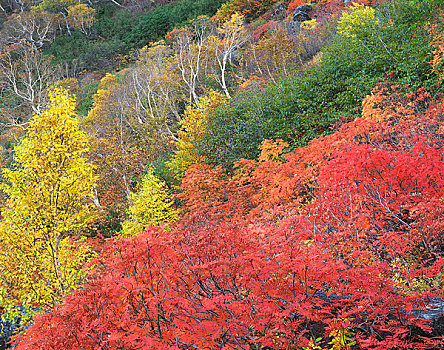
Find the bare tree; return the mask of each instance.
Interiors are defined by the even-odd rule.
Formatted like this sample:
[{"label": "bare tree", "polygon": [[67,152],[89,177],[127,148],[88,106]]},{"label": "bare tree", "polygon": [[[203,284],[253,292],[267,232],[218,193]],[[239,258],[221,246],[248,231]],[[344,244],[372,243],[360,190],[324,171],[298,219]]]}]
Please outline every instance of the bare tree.
[{"label": "bare tree", "polygon": [[213,31],[213,26],[211,20],[205,16],[200,16],[191,22],[189,26],[174,30],[171,34],[171,38],[173,42],[172,46],[175,53],[176,61],[182,80],[185,84],[189,92],[190,103],[194,104],[198,107],[199,101],[197,91],[200,75],[202,74],[204,66],[208,63],[208,41]]},{"label": "bare tree", "polygon": [[0,56],[0,96],[2,103],[2,118],[0,121],[4,126],[24,126],[31,112],[35,114],[39,114],[46,103],[46,89],[60,77],[58,68],[51,65],[50,59],[44,55],[33,46],[25,43],[21,43],[4,48]]},{"label": "bare tree", "polygon": [[1,37],[0,42],[6,45],[14,44],[25,41],[30,45],[37,49],[41,48],[45,43],[54,41],[56,30],[60,21],[60,16],[35,8],[34,8],[28,11],[12,15],[8,21],[5,24],[0,34]]},{"label": "bare tree", "polygon": [[235,59],[236,54],[240,55],[240,47],[248,40],[248,34],[244,22],[244,17],[236,12],[232,17],[221,25],[217,30],[219,37],[212,36],[210,40],[210,46],[212,49],[216,64],[220,71],[220,74],[216,74],[214,75],[227,97],[231,99],[227,85],[227,70],[229,66]]}]

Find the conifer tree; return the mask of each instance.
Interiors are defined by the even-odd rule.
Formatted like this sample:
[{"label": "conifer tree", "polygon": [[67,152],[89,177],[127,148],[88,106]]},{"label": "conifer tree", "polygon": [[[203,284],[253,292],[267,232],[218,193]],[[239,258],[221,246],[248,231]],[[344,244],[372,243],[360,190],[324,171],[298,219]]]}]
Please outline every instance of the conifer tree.
[{"label": "conifer tree", "polygon": [[151,169],[143,177],[140,189],[137,193],[131,195],[130,200],[132,204],[129,209],[129,219],[123,223],[123,235],[133,235],[141,232],[148,226],[157,226],[164,225],[168,228],[169,225],[177,221],[177,212],[173,206],[173,201],[171,196],[167,191],[165,183],[157,178]]}]

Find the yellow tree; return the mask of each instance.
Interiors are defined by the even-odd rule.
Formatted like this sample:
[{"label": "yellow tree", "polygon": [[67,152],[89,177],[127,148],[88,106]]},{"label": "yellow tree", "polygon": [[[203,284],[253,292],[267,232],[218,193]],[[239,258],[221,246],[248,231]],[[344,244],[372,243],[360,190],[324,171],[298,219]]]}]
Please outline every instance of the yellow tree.
[{"label": "yellow tree", "polygon": [[77,29],[83,33],[87,35],[89,32],[89,30],[95,22],[95,18],[96,10],[90,7],[85,4],[79,4],[68,7],[68,11],[67,22],[73,27]]},{"label": "yellow tree", "polygon": [[180,124],[181,128],[178,132],[178,140],[175,142],[176,150],[171,160],[168,165],[175,173],[178,179],[182,178],[185,172],[191,165],[205,161],[204,160],[203,156],[199,154],[196,146],[205,134],[206,132],[209,115],[212,111],[228,102],[228,98],[217,92],[211,91],[208,96],[202,97],[200,98],[199,107],[188,106],[185,111],[185,115]]},{"label": "yellow tree", "polygon": [[[165,137],[149,114],[145,105],[141,106],[141,100],[145,100],[142,88],[135,93],[133,84],[127,84],[127,74],[121,76],[118,83],[116,76],[108,74],[100,81],[98,92],[94,97],[94,104],[88,115],[83,122],[83,126],[88,132],[91,148],[88,156],[97,167],[99,176],[97,190],[99,202],[96,202],[106,211],[110,210],[123,215],[127,207],[127,200],[134,189],[134,184],[145,170],[148,162],[153,161],[164,151],[164,147],[170,147],[169,138]],[[161,116],[156,113],[155,118],[160,120]]]},{"label": "yellow tree", "polygon": [[346,37],[352,38],[356,38],[360,31],[365,30],[369,26],[373,24],[379,22],[375,18],[375,10],[372,8],[361,4],[355,3],[351,3],[353,4],[349,7],[349,11],[344,11],[341,17],[338,21],[338,30],[340,34]]},{"label": "yellow tree", "polygon": [[140,232],[149,225],[156,226],[164,225],[167,227],[176,221],[178,217],[177,210],[175,209],[171,194],[168,191],[164,182],[158,179],[151,169],[143,176],[140,190],[136,193],[129,196],[132,203],[128,211],[130,218],[123,223],[123,235],[133,235]]},{"label": "yellow tree", "polygon": [[113,90],[117,87],[117,79],[115,75],[107,73],[100,81],[96,95],[93,96],[93,105],[87,116],[87,121],[97,121],[106,113],[107,105],[111,103]]},{"label": "yellow tree", "polygon": [[1,212],[3,219],[0,223],[0,304],[12,309],[17,305],[42,308],[51,308],[65,294],[73,290],[86,274],[85,263],[89,256],[88,248],[77,235],[86,224],[91,215],[89,202],[96,179],[93,175],[93,166],[83,157],[88,148],[87,137],[79,128],[74,112],[75,106],[74,100],[63,88],[56,88],[49,91],[50,104],[40,115],[35,115],[31,121],[27,134],[16,148],[13,167],[3,169],[3,175],[7,183],[4,188],[8,198]]}]

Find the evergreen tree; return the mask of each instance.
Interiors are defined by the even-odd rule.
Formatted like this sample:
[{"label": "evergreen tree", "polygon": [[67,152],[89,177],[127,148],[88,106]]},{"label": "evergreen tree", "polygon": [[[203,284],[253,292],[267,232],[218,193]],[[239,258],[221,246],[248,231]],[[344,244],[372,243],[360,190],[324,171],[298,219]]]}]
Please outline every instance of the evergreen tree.
[{"label": "evergreen tree", "polygon": [[156,178],[152,170],[149,170],[143,178],[140,190],[136,193],[130,196],[130,200],[132,204],[129,209],[129,219],[123,223],[123,231],[124,235],[133,235],[142,231],[148,226],[153,226],[168,225],[177,221],[177,212],[173,206],[173,201],[171,196],[167,190],[164,182]]}]

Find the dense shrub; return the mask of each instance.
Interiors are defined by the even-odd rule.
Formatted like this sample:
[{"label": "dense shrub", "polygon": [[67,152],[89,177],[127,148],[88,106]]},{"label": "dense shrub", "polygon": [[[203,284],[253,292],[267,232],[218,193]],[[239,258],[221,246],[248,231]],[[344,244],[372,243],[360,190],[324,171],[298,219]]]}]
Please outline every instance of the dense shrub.
[{"label": "dense shrub", "polygon": [[260,16],[266,11],[274,4],[279,0],[231,0],[224,3],[217,12],[216,15],[218,18],[225,19],[229,18],[232,15],[237,12],[242,14],[249,21]]},{"label": "dense shrub", "polygon": [[[283,80],[278,84],[262,91],[251,90],[237,96],[229,108],[219,110],[210,117],[208,131],[200,145],[202,152],[210,162],[228,167],[236,160],[242,158],[256,158],[258,151],[258,147],[264,139],[275,138],[280,138],[291,142],[293,146],[303,145],[317,135],[326,131],[334,120],[334,106],[330,105],[330,115],[324,114],[322,102],[315,98],[321,94],[312,93],[318,88],[304,76],[296,75],[290,78]],[[327,117],[322,119],[318,117],[322,113]]]}]

